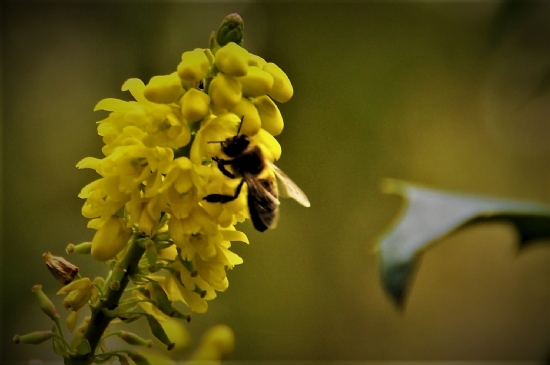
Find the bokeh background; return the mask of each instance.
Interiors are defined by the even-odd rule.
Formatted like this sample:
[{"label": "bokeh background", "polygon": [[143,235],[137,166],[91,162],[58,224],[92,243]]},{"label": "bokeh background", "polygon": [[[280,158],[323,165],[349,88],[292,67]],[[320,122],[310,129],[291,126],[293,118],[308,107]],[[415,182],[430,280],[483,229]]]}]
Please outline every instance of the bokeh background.
[{"label": "bokeh background", "polygon": [[[94,124],[106,115],[92,109],[104,97],[131,98],[119,89],[126,79],[137,76],[147,82],[152,76],[174,72],[182,52],[207,45],[209,35],[227,14],[237,12],[245,19],[245,45],[250,51],[278,64],[293,81],[295,97],[280,107],[286,127],[279,139],[284,151],[278,165],[302,187],[313,204],[308,210],[291,201],[283,201],[278,229],[259,234],[247,223],[242,226],[252,244],[234,243],[234,249],[246,262],[229,273],[230,288],[211,303],[208,313],[195,316],[188,326],[193,348],[203,331],[214,324],[225,323],[235,329],[237,344],[232,361],[298,361],[501,360],[543,362],[550,357],[550,244],[539,241],[518,254],[515,230],[503,223],[474,226],[445,239],[425,255],[404,313],[397,310],[380,286],[378,258],[372,253],[377,240],[390,225],[403,203],[398,197],[380,194],[379,185],[384,177],[398,178],[438,188],[507,198],[550,203],[550,9],[547,2],[485,2],[245,3],[120,2],[3,3],[2,28],[3,108],[1,325],[0,364],[24,364],[29,358],[56,359],[49,345],[13,345],[12,335],[48,328],[52,322],[39,311],[30,288],[39,282],[52,297],[59,287],[44,267],[41,256],[45,250],[62,255],[67,244],[91,240],[92,234],[80,212],[83,201],[76,196],[83,186],[97,177],[94,172],[74,168],[84,156],[100,157],[101,140]],[[105,266],[83,257],[70,257],[87,275],[105,274]]]}]

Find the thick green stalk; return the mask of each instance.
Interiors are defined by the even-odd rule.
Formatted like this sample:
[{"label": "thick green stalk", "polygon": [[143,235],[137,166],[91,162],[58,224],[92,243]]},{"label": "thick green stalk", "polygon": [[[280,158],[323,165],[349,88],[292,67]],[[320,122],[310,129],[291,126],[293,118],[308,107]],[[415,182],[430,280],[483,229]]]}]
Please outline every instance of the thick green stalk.
[{"label": "thick green stalk", "polygon": [[84,334],[84,340],[85,338],[88,342],[92,351],[86,355],[77,355],[65,360],[65,365],[88,365],[93,363],[93,356],[98,345],[108,325],[113,318],[107,315],[105,309],[110,310],[116,309],[123,294],[125,289],[129,282],[129,278],[137,269],[139,262],[145,251],[145,247],[138,242],[138,234],[134,234],[131,239],[130,245],[126,254],[121,263],[124,273],[117,291],[110,288],[111,276],[107,279],[104,289],[104,295],[92,309],[92,315],[88,326]]}]

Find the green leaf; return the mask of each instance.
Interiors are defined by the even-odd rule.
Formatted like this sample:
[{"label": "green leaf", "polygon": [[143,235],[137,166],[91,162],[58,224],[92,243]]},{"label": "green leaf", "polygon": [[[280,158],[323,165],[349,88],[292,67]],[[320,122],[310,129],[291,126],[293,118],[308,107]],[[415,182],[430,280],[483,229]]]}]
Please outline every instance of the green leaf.
[{"label": "green leaf", "polygon": [[397,180],[388,179],[383,182],[382,189],[385,193],[397,194],[403,197],[406,203],[402,211],[401,216],[379,242],[379,252],[381,259],[381,276],[383,286],[398,306],[402,307],[411,284],[413,273],[417,269],[419,256],[433,244],[452,233],[473,223],[497,221],[509,222],[515,226],[518,232],[520,248],[529,242],[537,239],[550,238],[550,206],[543,204],[495,199],[483,196],[459,194],[431,189]]}]

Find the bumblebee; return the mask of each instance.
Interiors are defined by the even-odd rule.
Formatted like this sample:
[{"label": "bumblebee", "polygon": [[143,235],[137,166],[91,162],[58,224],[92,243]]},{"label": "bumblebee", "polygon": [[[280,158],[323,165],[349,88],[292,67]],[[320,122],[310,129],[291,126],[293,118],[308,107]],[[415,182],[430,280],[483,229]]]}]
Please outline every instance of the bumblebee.
[{"label": "bumblebee", "polygon": [[[207,143],[221,143],[223,153],[232,159],[222,159],[215,156],[212,160],[216,162],[219,169],[224,175],[232,179],[242,178],[236,189],[234,195],[210,194],[203,198],[206,202],[217,203],[225,203],[235,200],[239,195],[245,182],[248,187],[247,202],[252,223],[256,230],[263,232],[269,228],[275,228],[278,216],[279,198],[279,185],[281,189],[281,196],[292,198],[305,207],[309,207],[310,203],[303,191],[281,170],[265,158],[259,146],[252,145],[248,136],[240,133],[243,120],[242,118],[236,135],[228,138],[224,141],[212,141]],[[272,176],[265,178],[259,178],[262,172],[268,168],[272,170],[276,178]],[[226,166],[230,166],[232,171],[227,170]]]}]

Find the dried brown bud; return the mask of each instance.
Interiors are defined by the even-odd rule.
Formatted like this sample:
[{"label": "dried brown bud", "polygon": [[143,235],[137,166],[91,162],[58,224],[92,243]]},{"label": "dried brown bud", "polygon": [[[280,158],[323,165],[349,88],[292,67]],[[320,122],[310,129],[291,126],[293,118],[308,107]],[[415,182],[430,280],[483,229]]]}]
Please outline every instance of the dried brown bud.
[{"label": "dried brown bud", "polygon": [[46,252],[42,255],[48,269],[52,274],[62,285],[66,285],[71,282],[72,282],[75,277],[79,271],[78,267],[73,264],[69,262],[61,256],[53,256],[50,252]]}]

